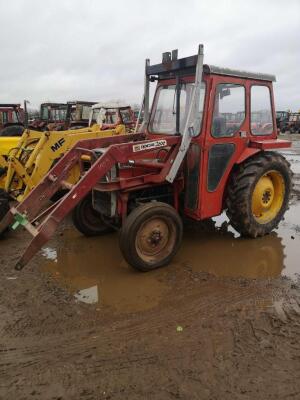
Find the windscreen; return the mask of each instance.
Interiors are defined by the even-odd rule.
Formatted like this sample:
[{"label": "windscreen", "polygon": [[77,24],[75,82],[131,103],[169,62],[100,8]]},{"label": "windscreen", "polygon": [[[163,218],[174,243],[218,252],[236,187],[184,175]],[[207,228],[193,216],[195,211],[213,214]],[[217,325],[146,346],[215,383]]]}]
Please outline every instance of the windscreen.
[{"label": "windscreen", "polygon": [[64,121],[66,118],[66,109],[51,109],[50,114],[50,120],[55,121]]},{"label": "windscreen", "polygon": [[42,106],[41,109],[41,119],[44,120],[48,120],[49,118],[49,114],[48,107],[46,106]]},{"label": "windscreen", "polygon": [[[177,90],[176,85],[161,85],[157,90],[153,108],[151,113],[151,117],[148,130],[154,133],[175,134],[176,130],[176,104]],[[180,120],[179,129],[180,133],[182,133],[185,125],[188,113],[192,98],[194,83],[185,83],[180,85],[180,100],[179,111],[180,115],[179,122]],[[201,123],[203,110],[203,106],[205,94],[205,86],[203,82],[200,94],[197,110],[199,123],[199,130]]]},{"label": "windscreen", "polygon": [[[94,110],[93,108],[92,121],[92,122],[99,123],[112,124],[116,124],[118,121],[118,114],[117,109],[105,109],[105,116],[100,116],[100,111],[102,110],[103,112],[104,108],[95,108]],[[104,118],[104,120],[101,119]]]}]

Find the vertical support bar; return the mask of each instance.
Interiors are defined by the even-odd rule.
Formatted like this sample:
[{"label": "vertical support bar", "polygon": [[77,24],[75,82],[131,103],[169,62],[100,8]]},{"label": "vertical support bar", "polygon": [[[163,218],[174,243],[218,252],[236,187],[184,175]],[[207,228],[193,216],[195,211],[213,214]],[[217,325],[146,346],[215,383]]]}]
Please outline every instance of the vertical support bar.
[{"label": "vertical support bar", "polygon": [[139,123],[142,113],[142,112],[144,108],[144,99],[145,99],[144,95],[143,95],[141,104],[137,119],[135,126],[134,133],[137,133]]},{"label": "vertical support bar", "polygon": [[144,115],[143,122],[139,130],[139,132],[144,132],[147,126],[149,119],[149,97],[150,87],[149,78],[147,74],[147,69],[150,64],[150,59],[146,59],[145,63],[145,67],[144,86],[144,96],[143,100],[144,106]]},{"label": "vertical support bar", "polygon": [[176,77],[176,134],[179,135],[180,133],[180,79],[178,75]]},{"label": "vertical support bar", "polygon": [[165,179],[169,182],[172,183],[176,177],[178,171],[186,154],[190,144],[192,137],[197,134],[196,130],[200,128],[197,120],[199,120],[199,103],[201,84],[202,80],[203,66],[203,61],[204,55],[203,50],[203,46],[204,45],[200,44],[198,50],[198,54],[196,70],[195,77],[195,84],[194,86],[190,104],[184,129],[182,134],[182,138],[179,150],[176,156],[168,174]]}]

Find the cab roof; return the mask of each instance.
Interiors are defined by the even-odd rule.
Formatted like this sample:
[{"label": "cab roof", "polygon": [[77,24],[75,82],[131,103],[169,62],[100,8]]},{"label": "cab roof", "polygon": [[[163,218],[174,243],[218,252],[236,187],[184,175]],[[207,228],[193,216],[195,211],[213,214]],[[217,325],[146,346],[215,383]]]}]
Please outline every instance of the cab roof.
[{"label": "cab roof", "polygon": [[20,108],[20,104],[15,103],[12,103],[8,104],[0,104],[0,108]]},{"label": "cab roof", "polygon": [[[158,64],[146,66],[146,74],[149,76],[158,76],[159,79],[171,78],[177,73],[184,75],[189,75],[195,74],[195,71],[197,63],[197,55],[193,55],[188,57],[172,60]],[[238,70],[206,64],[202,66],[204,73],[209,74],[223,75],[244,78],[251,79],[274,82],[276,79],[275,75],[255,72],[251,72],[242,70]]]},{"label": "cab roof", "polygon": [[119,109],[128,108],[131,106],[125,103],[113,102],[110,103],[97,103],[92,106],[92,109],[98,109],[102,108],[107,109]]}]

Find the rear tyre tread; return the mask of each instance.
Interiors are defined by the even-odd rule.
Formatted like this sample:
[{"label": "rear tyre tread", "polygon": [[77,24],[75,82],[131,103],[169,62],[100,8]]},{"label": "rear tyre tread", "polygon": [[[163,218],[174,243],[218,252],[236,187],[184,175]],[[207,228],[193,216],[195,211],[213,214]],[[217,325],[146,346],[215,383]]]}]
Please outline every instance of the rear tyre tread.
[{"label": "rear tyre tread", "polygon": [[87,207],[92,207],[92,196],[93,195],[89,194],[80,201],[74,209],[72,213],[72,220],[75,228],[85,236],[89,237],[94,236],[100,236],[112,232],[113,230],[112,228],[107,226],[103,221],[100,214],[93,210],[94,215],[95,213],[95,217],[92,224],[84,214],[85,214]]},{"label": "rear tyre tread", "polygon": [[[290,169],[290,165],[280,153],[270,152],[262,152],[247,160],[234,171],[231,177],[227,193],[226,205],[227,207],[227,214],[233,227],[243,236],[254,237],[264,236],[276,227],[282,219],[283,215],[288,208],[292,184],[292,173]],[[279,170],[283,177],[285,182],[285,197],[281,208],[276,217],[271,221],[265,224],[259,224],[252,215],[251,206],[251,199],[252,191],[257,181],[263,174],[272,169]]]}]

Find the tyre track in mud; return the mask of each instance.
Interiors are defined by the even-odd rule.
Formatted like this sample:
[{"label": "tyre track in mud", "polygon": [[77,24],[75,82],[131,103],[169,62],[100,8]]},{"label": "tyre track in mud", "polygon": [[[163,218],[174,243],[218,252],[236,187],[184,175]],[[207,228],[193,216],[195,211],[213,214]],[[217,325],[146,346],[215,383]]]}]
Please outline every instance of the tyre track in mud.
[{"label": "tyre track in mud", "polygon": [[[30,392],[32,385],[26,384],[33,376],[37,376],[36,386],[41,387],[50,385],[45,377],[50,374],[51,379],[67,379],[67,387],[83,378],[88,388],[86,398],[98,390],[94,382],[95,378],[105,377],[104,391],[111,393],[112,398],[126,392],[125,387],[134,383],[137,388],[134,376],[137,370],[139,375],[153,374],[153,369],[169,371],[170,365],[176,365],[175,370],[171,367],[172,384],[161,380],[166,389],[153,392],[153,396],[162,395],[186,399],[175,382],[183,379],[188,387],[198,388],[206,382],[200,377],[206,373],[205,367],[214,360],[213,370],[219,375],[221,365],[229,358],[245,357],[257,352],[257,334],[253,336],[253,328],[244,327],[242,315],[249,312],[249,318],[258,318],[258,325],[261,326],[261,319],[265,312],[261,310],[261,303],[256,307],[252,299],[258,291],[254,285],[244,286],[242,296],[239,289],[235,294],[234,285],[230,282],[222,296],[218,295],[217,285],[214,298],[196,298],[191,295],[186,298],[186,304],[181,304],[182,296],[177,304],[167,304],[158,314],[156,309],[151,310],[145,314],[132,316],[128,319],[118,317],[116,321],[105,326],[101,326],[101,315],[98,321],[88,321],[89,328],[76,327],[74,331],[63,336],[48,333],[57,330],[57,321],[46,321],[42,334],[36,335],[23,335],[21,344],[18,330],[9,330],[10,338],[6,338],[6,346],[1,345],[0,380],[5,380],[10,385],[0,386],[0,390],[10,393],[9,387],[14,383],[17,391]],[[175,331],[177,323],[181,323],[184,327],[182,334]],[[271,324],[266,322],[267,327],[263,329],[273,337]],[[199,285],[203,292],[212,284],[205,282]],[[76,398],[76,393],[60,388],[65,393]],[[155,373],[153,378],[157,382],[161,381],[160,374]],[[275,321],[285,326],[281,319],[275,314]],[[201,353],[204,365],[200,367],[198,357]],[[228,376],[222,372],[220,379],[229,380]],[[120,392],[113,393],[120,384]],[[270,367],[270,361],[261,364]],[[22,378],[16,378],[16,370]],[[109,378],[111,374],[116,374],[114,379]],[[195,364],[193,369],[190,365],[192,360]],[[136,389],[131,388],[133,397]],[[247,342],[240,341],[247,336]],[[264,367],[259,367],[259,371],[264,371]],[[136,391],[141,395],[141,387]],[[261,298],[268,300],[268,295]],[[150,390],[150,385],[143,388]],[[253,317],[252,313],[260,315]],[[269,294],[274,295],[272,289]]]}]

